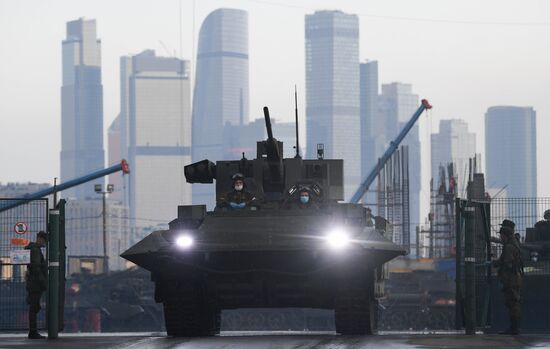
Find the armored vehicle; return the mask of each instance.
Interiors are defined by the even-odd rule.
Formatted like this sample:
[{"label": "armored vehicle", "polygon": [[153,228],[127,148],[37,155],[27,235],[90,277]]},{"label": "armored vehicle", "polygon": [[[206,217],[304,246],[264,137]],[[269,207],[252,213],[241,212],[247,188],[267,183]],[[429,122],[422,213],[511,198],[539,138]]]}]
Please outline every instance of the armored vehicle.
[{"label": "armored vehicle", "polygon": [[[205,205],[178,206],[178,217],[170,222],[168,230],[154,232],[123,253],[122,257],[150,271],[155,285],[155,301],[163,303],[167,334],[171,336],[207,336],[219,333],[221,310],[226,309],[251,308],[303,308],[334,309],[336,332],[343,334],[370,334],[375,328],[375,292],[377,268],[405,251],[383,237],[373,226],[370,216],[361,204],[343,203],[343,160],[324,158],[323,149],[319,146],[317,159],[307,160],[301,158],[297,146],[296,157],[283,159],[283,144],[273,137],[268,108],[263,108],[268,138],[257,143],[257,157],[252,160],[245,159],[213,162],[205,160],[184,167],[186,179],[188,183],[213,183],[216,179],[216,208],[208,213]],[[247,201],[231,202],[234,183],[237,179],[245,183]],[[300,201],[303,194],[311,199],[306,203]]]}]

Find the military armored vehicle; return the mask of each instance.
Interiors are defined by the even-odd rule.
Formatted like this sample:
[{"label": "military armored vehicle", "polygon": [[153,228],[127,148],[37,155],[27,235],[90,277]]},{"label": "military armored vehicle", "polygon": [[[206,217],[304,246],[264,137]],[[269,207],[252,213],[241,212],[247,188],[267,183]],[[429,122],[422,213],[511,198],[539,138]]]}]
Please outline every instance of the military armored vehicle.
[{"label": "military armored vehicle", "polygon": [[[168,336],[209,336],[219,334],[221,310],[226,309],[251,308],[301,308],[334,309],[336,332],[343,334],[371,334],[375,328],[376,299],[375,292],[377,268],[397,256],[405,254],[404,250],[386,239],[375,229],[365,208],[359,204],[343,203],[343,160],[325,159],[323,149],[319,146],[317,159],[307,160],[300,158],[298,149],[294,158],[283,158],[283,143],[273,137],[268,108],[263,108],[268,138],[257,143],[257,157],[252,160],[246,159],[212,162],[205,160],[184,167],[187,183],[216,183],[216,199],[219,203],[213,211],[208,211],[204,205],[179,206],[177,218],[170,222],[168,230],[154,232],[123,253],[122,257],[150,271],[155,285],[155,301],[163,303],[166,328]],[[247,190],[255,198],[244,205],[228,205],[227,199],[236,174],[243,179]],[[310,194],[310,202],[306,205],[300,204],[299,197],[304,190]]]}]

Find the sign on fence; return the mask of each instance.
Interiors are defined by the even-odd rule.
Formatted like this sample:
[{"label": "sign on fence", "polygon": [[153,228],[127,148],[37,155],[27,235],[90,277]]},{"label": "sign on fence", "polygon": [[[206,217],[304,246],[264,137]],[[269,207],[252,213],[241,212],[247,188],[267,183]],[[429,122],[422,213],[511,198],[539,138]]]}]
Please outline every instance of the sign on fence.
[{"label": "sign on fence", "polygon": [[17,249],[19,250],[14,250],[10,251],[10,258],[11,264],[19,264],[17,265],[24,264],[30,264],[30,250],[25,250]]}]

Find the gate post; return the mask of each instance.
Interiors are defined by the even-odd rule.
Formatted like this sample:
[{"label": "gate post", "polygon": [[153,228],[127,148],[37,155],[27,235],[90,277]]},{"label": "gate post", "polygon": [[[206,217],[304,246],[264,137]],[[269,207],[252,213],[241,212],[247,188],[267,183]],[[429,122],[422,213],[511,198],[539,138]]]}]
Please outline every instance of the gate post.
[{"label": "gate post", "polygon": [[50,223],[49,228],[49,242],[48,265],[48,298],[47,317],[48,339],[53,339],[58,338],[59,326],[59,274],[59,223],[59,209],[51,209],[49,213],[49,219]]},{"label": "gate post", "polygon": [[461,199],[457,198],[455,205],[456,214],[455,219],[456,234],[455,239],[456,248],[455,263],[456,272],[455,275],[455,330],[462,330],[464,321],[463,316],[464,305],[463,302],[463,284],[462,280],[463,272],[462,268],[463,254],[463,248],[462,244],[463,234],[463,207]]},{"label": "gate post", "polygon": [[476,305],[475,254],[475,233],[474,228],[475,206],[469,201],[464,208],[465,222],[464,256],[465,288],[465,330],[467,335],[471,335],[475,334],[476,324]]}]

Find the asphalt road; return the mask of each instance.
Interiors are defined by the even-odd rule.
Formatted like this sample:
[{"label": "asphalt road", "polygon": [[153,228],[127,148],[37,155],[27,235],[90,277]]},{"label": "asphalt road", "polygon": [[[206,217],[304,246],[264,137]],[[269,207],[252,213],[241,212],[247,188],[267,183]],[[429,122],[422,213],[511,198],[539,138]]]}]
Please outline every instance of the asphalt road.
[{"label": "asphalt road", "polygon": [[139,348],[150,349],[237,349],[250,348],[273,349],[327,349],[370,348],[394,349],[421,348],[447,348],[451,349],[466,348],[481,348],[485,349],[494,348],[502,349],[531,348],[550,348],[550,334],[544,335],[503,336],[499,335],[482,335],[468,336],[459,334],[445,335],[420,335],[398,334],[371,336],[342,336],[324,333],[320,334],[272,333],[225,333],[218,337],[202,338],[169,338],[159,334],[101,334],[61,335],[57,340],[28,340],[22,335],[0,335],[0,348],[29,348],[33,349],[44,348],[52,348],[101,349],[105,348],[120,349],[135,349]]}]

